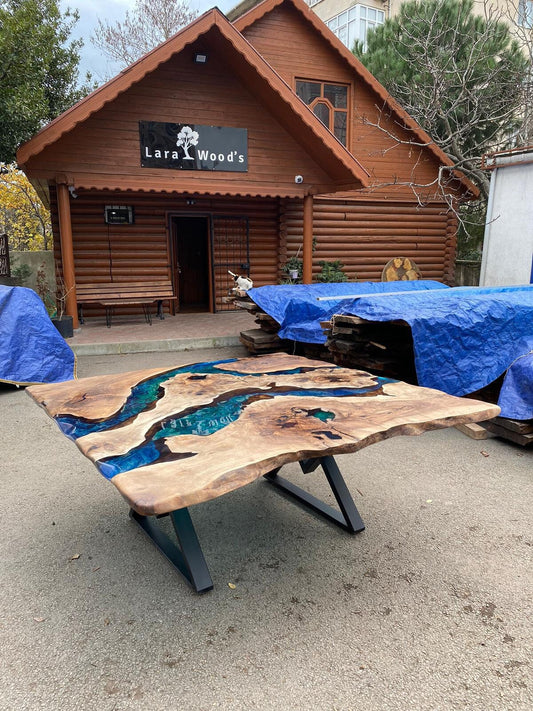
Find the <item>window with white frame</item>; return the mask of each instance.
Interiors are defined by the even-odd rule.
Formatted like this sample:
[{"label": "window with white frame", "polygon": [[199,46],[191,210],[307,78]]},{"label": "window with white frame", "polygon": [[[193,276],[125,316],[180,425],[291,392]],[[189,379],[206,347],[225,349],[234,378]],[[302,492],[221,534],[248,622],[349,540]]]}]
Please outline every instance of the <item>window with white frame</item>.
[{"label": "window with white frame", "polygon": [[311,7],[315,5],[322,0],[307,0],[307,4]]},{"label": "window with white frame", "polygon": [[[361,41],[366,51],[366,38],[368,30],[383,24],[385,20],[385,12],[372,7],[357,4],[327,21],[326,24],[343,43],[351,50],[356,41]],[[529,3],[533,0],[525,0]]]},{"label": "window with white frame", "polygon": [[518,24],[522,27],[529,28],[533,28],[533,0],[519,0],[518,7],[518,16],[517,20]]}]

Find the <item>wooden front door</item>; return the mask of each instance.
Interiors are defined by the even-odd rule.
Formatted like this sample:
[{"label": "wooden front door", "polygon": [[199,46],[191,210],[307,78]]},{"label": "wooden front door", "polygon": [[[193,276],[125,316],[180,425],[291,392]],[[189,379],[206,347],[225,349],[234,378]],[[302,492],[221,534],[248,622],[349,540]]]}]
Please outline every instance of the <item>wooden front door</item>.
[{"label": "wooden front door", "polygon": [[209,225],[207,217],[173,217],[174,263],[175,283],[177,287],[178,302],[180,311],[210,311],[210,290],[209,239]]}]

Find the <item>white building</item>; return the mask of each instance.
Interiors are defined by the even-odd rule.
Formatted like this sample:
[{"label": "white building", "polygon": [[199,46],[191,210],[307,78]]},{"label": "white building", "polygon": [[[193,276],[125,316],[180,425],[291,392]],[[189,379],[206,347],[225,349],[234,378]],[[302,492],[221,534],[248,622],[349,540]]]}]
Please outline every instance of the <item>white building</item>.
[{"label": "white building", "polygon": [[[357,40],[365,43],[368,30],[384,23],[386,17],[394,17],[399,11],[404,0],[366,0],[362,3],[352,0],[307,0],[308,4],[333,32],[349,49],[353,49],[354,44]],[[495,13],[514,27],[518,39],[522,41],[527,40],[528,31],[533,28],[533,0],[475,0],[475,7],[480,14],[485,15]]]},{"label": "white building", "polygon": [[494,154],[485,157],[484,162],[486,168],[492,170],[481,269],[480,286],[519,285],[533,283],[533,201],[531,197],[533,193],[533,146]]}]

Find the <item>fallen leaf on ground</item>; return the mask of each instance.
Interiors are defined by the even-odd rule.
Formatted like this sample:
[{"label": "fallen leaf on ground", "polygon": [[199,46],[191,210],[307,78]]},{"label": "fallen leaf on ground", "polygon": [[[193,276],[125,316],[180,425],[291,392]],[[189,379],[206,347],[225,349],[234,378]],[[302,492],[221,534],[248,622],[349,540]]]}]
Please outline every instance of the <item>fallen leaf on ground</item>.
[{"label": "fallen leaf on ground", "polygon": [[35,617],[33,618],[35,622],[40,623],[45,621],[45,618],[41,617]]},{"label": "fallen leaf on ground", "polygon": [[236,585],[233,583],[229,582],[228,585],[229,588],[232,589],[236,589]]},{"label": "fallen leaf on ground", "polygon": [[480,452],[482,456],[487,457],[491,456],[485,451],[483,450]]},{"label": "fallen leaf on ground", "polygon": [[80,558],[81,554],[77,554],[73,555],[70,559],[72,562],[72,560],[76,560]]}]

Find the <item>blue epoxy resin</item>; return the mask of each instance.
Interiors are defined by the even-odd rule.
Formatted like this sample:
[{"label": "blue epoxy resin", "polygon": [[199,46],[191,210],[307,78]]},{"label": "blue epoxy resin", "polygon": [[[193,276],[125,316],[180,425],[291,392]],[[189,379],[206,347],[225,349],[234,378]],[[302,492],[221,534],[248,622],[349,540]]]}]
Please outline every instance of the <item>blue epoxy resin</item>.
[{"label": "blue epoxy resin", "polygon": [[[274,386],[270,389],[258,389],[242,394],[227,397],[210,405],[201,407],[181,417],[170,417],[153,426],[147,434],[148,440],[122,455],[107,458],[95,463],[105,478],[111,478],[115,475],[160,461],[171,459],[175,457],[164,445],[163,439],[185,435],[208,436],[224,428],[238,419],[247,404],[256,400],[283,397],[344,398],[364,396],[380,390],[385,382],[392,382],[385,378],[377,378],[377,382],[371,386],[363,388],[310,389],[298,388],[287,390],[281,385]],[[325,423],[334,418],[334,413],[317,408],[307,414]],[[194,456],[193,452],[187,456]]]},{"label": "blue epoxy resin", "polygon": [[285,371],[276,371],[260,373],[247,373],[217,368],[218,365],[236,362],[237,358],[212,362],[193,364],[167,371],[134,386],[125,403],[116,414],[103,420],[89,420],[72,416],[59,416],[55,419],[62,432],[71,439],[75,440],[86,435],[114,428],[118,426],[154,405],[162,394],[159,390],[161,384],[179,374],[190,373],[195,375],[222,374],[242,377],[246,376],[259,377],[266,375],[298,374],[303,371],[301,367]]}]

